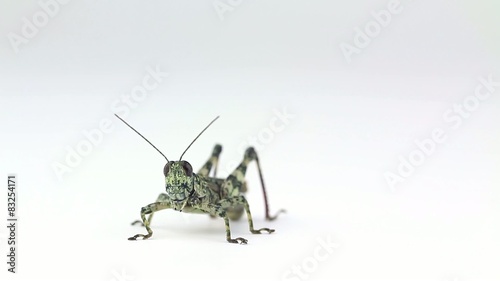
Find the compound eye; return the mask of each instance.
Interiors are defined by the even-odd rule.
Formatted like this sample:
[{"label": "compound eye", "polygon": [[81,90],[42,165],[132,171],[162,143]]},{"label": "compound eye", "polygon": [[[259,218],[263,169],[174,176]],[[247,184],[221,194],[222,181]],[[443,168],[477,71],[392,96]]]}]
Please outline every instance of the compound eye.
[{"label": "compound eye", "polygon": [[182,161],[182,166],[187,176],[192,176],[193,173],[191,164],[190,163],[186,161]]},{"label": "compound eye", "polygon": [[170,163],[167,163],[164,167],[164,169],[163,171],[165,178],[169,172],[170,168]]}]

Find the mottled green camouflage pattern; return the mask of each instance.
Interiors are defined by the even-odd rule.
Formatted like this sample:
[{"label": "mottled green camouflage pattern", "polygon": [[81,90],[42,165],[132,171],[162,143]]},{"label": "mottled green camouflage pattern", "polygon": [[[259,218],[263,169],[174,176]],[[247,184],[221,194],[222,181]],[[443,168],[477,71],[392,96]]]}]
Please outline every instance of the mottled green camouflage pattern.
[{"label": "mottled green camouflage pattern", "polygon": [[[245,175],[248,164],[252,161],[256,160],[260,172],[260,165],[254,148],[250,147],[245,152],[243,160],[233,172],[225,179],[215,177],[219,156],[222,150],[221,145],[216,145],[210,157],[197,174],[192,173],[191,165],[185,161],[169,161],[164,168],[166,192],[159,195],[156,202],[141,208],[141,220],[148,233],[144,234],[138,234],[128,239],[135,240],[139,237],[147,240],[153,233],[150,227],[154,212],[165,209],[171,209],[188,213],[206,213],[213,217],[220,217],[224,219],[226,230],[226,238],[228,242],[246,244],[247,240],[240,237],[232,239],[230,230],[229,219],[239,219],[246,210],[250,232],[257,234],[264,232],[272,233],[275,229],[263,228],[255,230],[248,202],[243,195],[246,190]],[[266,203],[266,218],[270,220],[276,218],[269,216],[267,206],[267,197],[265,197]],[[209,177],[209,172],[214,169],[214,177]]]}]

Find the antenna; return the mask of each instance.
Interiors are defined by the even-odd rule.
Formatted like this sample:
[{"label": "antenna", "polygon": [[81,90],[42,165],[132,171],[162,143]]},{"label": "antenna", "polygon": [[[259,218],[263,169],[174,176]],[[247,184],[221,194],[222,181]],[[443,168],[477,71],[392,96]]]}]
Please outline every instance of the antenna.
[{"label": "antenna", "polygon": [[139,135],[145,140],[154,148],[168,161],[166,162],[170,162],[166,156],[147,139],[140,133],[136,130],[130,125],[120,117],[116,114],[113,114],[124,123],[135,132]]},{"label": "antenna", "polygon": [[204,131],[208,129],[208,127],[209,127],[221,116],[218,116],[212,120],[198,135],[189,145],[186,149],[182,154],[179,160],[180,161],[181,161],[183,156],[191,146],[198,138],[199,137],[203,134]]}]

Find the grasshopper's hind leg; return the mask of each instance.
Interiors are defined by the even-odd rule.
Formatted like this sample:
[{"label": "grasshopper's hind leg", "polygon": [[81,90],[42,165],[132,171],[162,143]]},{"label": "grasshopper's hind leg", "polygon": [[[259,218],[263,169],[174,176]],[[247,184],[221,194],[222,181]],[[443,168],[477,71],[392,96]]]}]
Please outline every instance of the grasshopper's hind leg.
[{"label": "grasshopper's hind leg", "polygon": [[[212,153],[210,157],[200,169],[197,174],[200,176],[204,177],[208,177],[213,167],[213,177],[216,177],[217,172],[217,168],[220,154],[222,151],[222,147],[220,144],[216,144],[213,149]],[[217,217],[211,214],[210,215],[211,219]]]},{"label": "grasshopper's hind leg", "polygon": [[[163,193],[162,193],[156,198],[158,199],[154,202],[163,202],[168,198],[167,194]],[[153,214],[155,213],[151,212],[147,219],[147,224],[150,225],[152,220]],[[137,220],[133,222],[130,224],[133,225],[140,223],[142,226],[146,226],[145,225],[143,221],[143,220]]]},{"label": "grasshopper's hind leg", "polygon": [[[213,177],[216,177],[220,153],[222,152],[222,147],[220,144],[216,144],[213,149],[212,153],[210,157],[207,161],[200,169],[198,172],[198,175],[208,177],[213,168]],[[232,220],[238,220],[242,215],[245,209],[241,206],[235,206],[237,207],[232,207],[228,209],[228,217]],[[243,182],[240,192],[246,192],[247,190],[246,182]],[[213,218],[217,216],[209,215]]]},{"label": "grasshopper's hind leg", "polygon": [[234,196],[246,191],[245,176],[248,164],[253,160],[256,162],[258,170],[262,188],[264,198],[265,208],[266,220],[272,220],[276,219],[279,214],[286,211],[281,209],[273,216],[270,215],[268,200],[265,186],[259,160],[256,152],[253,147],[249,147],[245,152],[243,161],[239,165],[228,177],[224,188],[227,196]]},{"label": "grasshopper's hind leg", "polygon": [[222,146],[218,144],[216,144],[213,149],[212,153],[210,157],[207,161],[200,169],[197,174],[204,177],[208,177],[213,167],[214,174],[213,172],[213,177],[216,177],[218,161],[219,161],[219,156],[222,150]]}]

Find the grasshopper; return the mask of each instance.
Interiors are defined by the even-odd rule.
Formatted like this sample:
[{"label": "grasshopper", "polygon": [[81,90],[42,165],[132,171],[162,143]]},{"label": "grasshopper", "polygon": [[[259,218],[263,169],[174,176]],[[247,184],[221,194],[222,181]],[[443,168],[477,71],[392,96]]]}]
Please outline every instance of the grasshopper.
[{"label": "grasshopper", "polygon": [[[119,116],[114,115],[145,140],[163,156],[167,162],[164,167],[163,172],[165,179],[166,191],[158,196],[156,201],[141,208],[141,220],[134,221],[132,224],[140,223],[146,228],[147,234],[136,234],[127,240],[136,240],[140,237],[144,240],[150,238],[153,232],[150,226],[154,213],[161,210],[170,209],[181,212],[191,213],[208,214],[212,217],[220,217],[224,219],[226,234],[226,240],[231,243],[247,244],[248,240],[241,237],[231,238],[229,219],[236,220],[240,218],[245,210],[250,232],[254,234],[260,234],[264,232],[273,233],[274,229],[266,228],[254,229],[253,222],[248,202],[243,194],[247,191],[245,175],[248,164],[252,161],[256,162],[263,192],[265,205],[266,220],[274,220],[283,210],[279,210],[274,216],[270,216],[267,195],[257,154],[253,147],[247,148],[244,154],[243,160],[227,178],[216,178],[217,166],[222,145],[216,144],[208,160],[197,173],[193,173],[193,169],[190,163],[181,159],[191,146],[207,128],[220,117],[218,116],[205,127],[184,151],[178,161],[169,161],[167,157],[147,139]],[[208,177],[213,167],[214,177]]]}]

